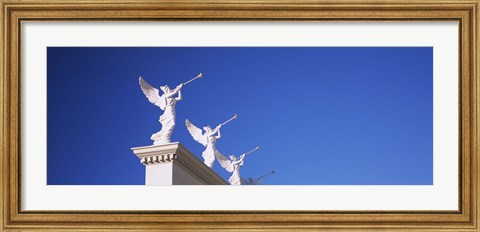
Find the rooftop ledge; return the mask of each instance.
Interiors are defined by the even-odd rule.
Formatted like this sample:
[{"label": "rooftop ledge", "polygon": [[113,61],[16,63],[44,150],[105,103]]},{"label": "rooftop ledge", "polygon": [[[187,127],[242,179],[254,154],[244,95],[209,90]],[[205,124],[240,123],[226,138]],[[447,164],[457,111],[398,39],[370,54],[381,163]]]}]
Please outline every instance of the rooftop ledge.
[{"label": "rooftop ledge", "polygon": [[166,144],[130,148],[139,159],[141,163],[146,167],[146,175],[145,184],[148,185],[229,185],[226,181],[182,145],[178,142]]}]

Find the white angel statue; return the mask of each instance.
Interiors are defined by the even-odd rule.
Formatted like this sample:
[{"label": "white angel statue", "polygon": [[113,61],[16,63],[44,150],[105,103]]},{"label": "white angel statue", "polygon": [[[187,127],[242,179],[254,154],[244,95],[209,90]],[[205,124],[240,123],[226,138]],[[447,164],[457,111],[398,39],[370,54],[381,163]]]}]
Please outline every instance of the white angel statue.
[{"label": "white angel statue", "polygon": [[223,123],[218,125],[213,131],[209,125],[202,128],[206,131],[202,135],[202,130],[197,127],[191,123],[187,118],[186,121],[186,126],[193,139],[201,144],[207,148],[202,152],[202,157],[204,158],[204,162],[208,167],[212,168],[215,160],[215,156],[214,154],[216,150],[215,146],[216,140],[221,138],[220,128],[239,116],[235,115],[233,117]]},{"label": "white angel statue", "polygon": [[186,120],[186,126],[193,139],[203,145],[205,149],[202,153],[202,157],[204,158],[204,162],[208,167],[212,168],[213,164],[214,164],[215,158],[214,154],[216,150],[215,146],[216,140],[221,138],[221,134],[220,130],[223,124],[218,125],[215,129],[211,130],[210,125],[202,128],[206,131],[202,135],[202,130],[197,127],[191,123],[187,118]]},{"label": "white angel statue", "polygon": [[218,151],[215,152],[215,156],[219,162],[222,167],[227,171],[232,173],[228,181],[229,181],[231,185],[242,185],[242,179],[240,175],[240,166],[244,165],[244,160],[245,156],[258,149],[260,147],[257,147],[251,151],[248,152],[243,154],[238,158],[233,155],[229,156],[230,160],[228,159]]},{"label": "white angel statue", "polygon": [[139,79],[140,86],[143,92],[150,102],[159,107],[159,108],[165,112],[160,116],[159,120],[162,126],[161,130],[150,137],[154,141],[154,145],[157,145],[171,143],[170,139],[175,125],[175,117],[176,119],[175,108],[176,102],[182,100],[181,88],[184,86],[184,83],[178,85],[175,89],[171,90],[168,85],[160,86],[160,88],[163,92],[162,96],[159,94],[159,90],[155,88],[149,84],[141,77]]}]

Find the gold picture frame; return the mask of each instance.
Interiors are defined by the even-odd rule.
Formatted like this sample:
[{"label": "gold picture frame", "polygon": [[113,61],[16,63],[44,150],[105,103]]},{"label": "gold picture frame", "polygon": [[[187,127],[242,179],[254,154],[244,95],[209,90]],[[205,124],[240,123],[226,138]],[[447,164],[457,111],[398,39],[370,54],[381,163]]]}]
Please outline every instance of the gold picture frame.
[{"label": "gold picture frame", "polygon": [[[1,0],[2,24],[1,88],[0,104],[2,112],[1,179],[1,213],[0,228],[5,231],[75,231],[82,230],[115,231],[126,230],[133,231],[148,230],[175,231],[179,230],[258,231],[297,231],[301,230],[368,231],[375,229],[390,231],[479,231],[479,215],[478,166],[479,146],[478,133],[479,125],[478,120],[480,101],[478,71],[478,46],[479,0],[434,0],[428,1],[406,0],[382,0],[378,1],[356,0],[325,1],[297,0],[255,0],[239,1],[225,0],[193,1],[141,0],[135,1],[123,0]],[[20,111],[22,102],[20,94],[21,72],[21,24],[27,21],[148,21],[152,20],[178,21],[357,21],[456,21],[460,23],[459,40],[459,71],[460,95],[459,104],[460,122],[459,175],[460,189],[459,210],[453,211],[256,211],[50,211],[26,211],[21,209],[21,155],[20,139],[21,127]]]}]

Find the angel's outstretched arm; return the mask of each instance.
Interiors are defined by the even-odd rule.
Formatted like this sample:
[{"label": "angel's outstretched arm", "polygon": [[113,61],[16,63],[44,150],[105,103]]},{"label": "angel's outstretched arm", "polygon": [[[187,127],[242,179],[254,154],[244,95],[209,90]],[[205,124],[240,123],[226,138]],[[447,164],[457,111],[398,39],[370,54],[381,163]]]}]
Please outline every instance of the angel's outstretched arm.
[{"label": "angel's outstretched arm", "polygon": [[180,89],[178,92],[178,96],[174,99],[177,101],[181,101],[182,100],[182,96],[181,91]]},{"label": "angel's outstretched arm", "polygon": [[239,158],[238,160],[234,161],[234,165],[235,164],[243,165],[244,161],[243,161],[246,154],[242,154]]},{"label": "angel's outstretched arm", "polygon": [[172,97],[179,92],[184,85],[183,83],[179,85],[174,89],[170,91],[172,92],[169,92],[167,97]]},{"label": "angel's outstretched arm", "polygon": [[222,125],[222,124],[218,125],[212,132],[212,134],[215,134],[216,133],[221,129]]},{"label": "angel's outstretched arm", "polygon": [[172,94],[175,94],[181,90],[182,87],[183,89],[184,84],[183,83],[179,85],[172,91]]},{"label": "angel's outstretched arm", "polygon": [[239,162],[243,162],[244,158],[246,155],[247,154],[242,154],[239,158],[238,162],[239,160]]},{"label": "angel's outstretched arm", "polygon": [[217,133],[218,131],[218,135],[216,137],[217,139],[221,138],[221,135],[220,130],[222,126],[222,124],[218,125],[211,133],[211,135],[213,135]]}]

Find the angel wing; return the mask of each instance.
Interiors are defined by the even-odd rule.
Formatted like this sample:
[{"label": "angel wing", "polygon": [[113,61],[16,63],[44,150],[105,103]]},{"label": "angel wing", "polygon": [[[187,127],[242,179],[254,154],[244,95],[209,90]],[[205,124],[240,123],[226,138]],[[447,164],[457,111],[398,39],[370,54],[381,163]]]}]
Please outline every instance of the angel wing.
[{"label": "angel wing", "polygon": [[202,134],[202,130],[197,127],[191,123],[187,118],[186,121],[186,126],[193,139],[198,142],[204,146],[207,146],[207,140],[206,136]]},{"label": "angel wing", "polygon": [[166,104],[166,100],[164,95],[160,96],[159,92],[160,91],[149,84],[141,77],[139,77],[139,83],[142,90],[145,95],[149,101],[150,102],[159,107],[163,110],[165,110]]},{"label": "angel wing", "polygon": [[226,169],[229,172],[233,172],[234,170],[234,168],[231,160],[230,160],[219,152],[218,150],[215,150],[215,156],[222,167]]}]

